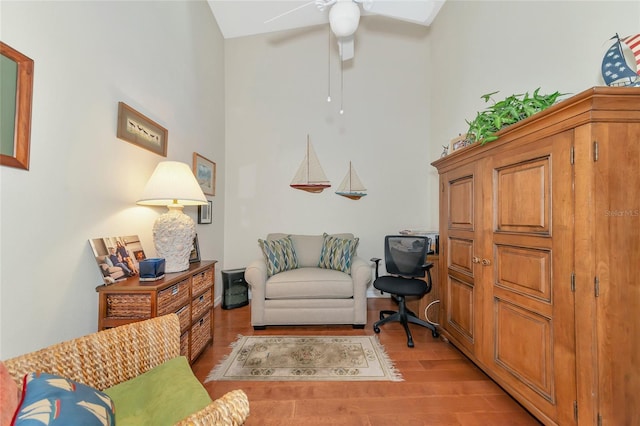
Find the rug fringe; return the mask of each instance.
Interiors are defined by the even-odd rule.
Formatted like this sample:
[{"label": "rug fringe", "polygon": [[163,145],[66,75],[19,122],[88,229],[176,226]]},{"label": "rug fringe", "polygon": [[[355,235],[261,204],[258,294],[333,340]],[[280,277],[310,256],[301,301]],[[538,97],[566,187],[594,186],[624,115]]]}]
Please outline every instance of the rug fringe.
[{"label": "rug fringe", "polygon": [[387,353],[385,348],[379,340],[378,335],[375,335],[373,336],[375,344],[374,346],[378,352],[381,359],[385,363],[384,365],[388,366],[389,376],[390,374],[390,380],[395,382],[404,381],[404,379],[402,375],[395,365],[393,361]]},{"label": "rug fringe", "polygon": [[204,381],[206,383],[211,381],[215,381],[217,377],[223,375],[223,370],[232,354],[234,354],[234,350],[240,343],[243,339],[245,335],[238,334],[235,340],[229,344],[229,348],[232,348],[231,352],[223,357],[219,362],[209,373]]}]

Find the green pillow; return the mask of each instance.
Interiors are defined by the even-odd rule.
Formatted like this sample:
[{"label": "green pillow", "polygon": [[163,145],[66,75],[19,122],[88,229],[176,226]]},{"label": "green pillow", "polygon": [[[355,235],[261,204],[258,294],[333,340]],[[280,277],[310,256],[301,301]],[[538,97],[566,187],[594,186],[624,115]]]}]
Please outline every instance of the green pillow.
[{"label": "green pillow", "polygon": [[323,236],[323,246],[321,251],[321,255],[318,267],[326,269],[334,269],[345,273],[350,274],[351,270],[351,263],[356,254],[357,247],[359,242],[359,238],[349,239],[344,239],[324,233]]},{"label": "green pillow", "polygon": [[298,268],[298,262],[291,238],[289,236],[276,240],[265,240],[259,239],[258,242],[263,252],[267,266],[267,272],[269,277],[278,273],[281,272]]},{"label": "green pillow", "polygon": [[137,377],[103,391],[114,401],[116,425],[121,426],[142,426],[147,425],[152,426],[172,425],[205,407],[211,402],[210,396],[194,375],[185,357],[181,356],[172,359]]}]

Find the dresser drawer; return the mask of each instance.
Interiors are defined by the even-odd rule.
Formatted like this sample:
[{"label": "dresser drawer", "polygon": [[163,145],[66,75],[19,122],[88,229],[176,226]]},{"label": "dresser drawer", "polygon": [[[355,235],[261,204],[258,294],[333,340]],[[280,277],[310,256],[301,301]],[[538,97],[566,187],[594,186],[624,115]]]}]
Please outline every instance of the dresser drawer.
[{"label": "dresser drawer", "polygon": [[195,360],[202,350],[209,342],[212,336],[211,333],[211,313],[209,311],[198,321],[192,325],[191,334],[191,338],[190,361]]},{"label": "dresser drawer", "polygon": [[212,293],[213,289],[209,288],[208,290],[203,293],[199,296],[195,297],[192,301],[191,308],[192,315],[191,316],[191,321],[194,321],[200,317],[201,317],[204,312],[208,310],[212,307]]},{"label": "dresser drawer", "polygon": [[190,333],[191,332],[187,331],[180,336],[180,355],[189,358],[189,337]]},{"label": "dresser drawer", "polygon": [[191,324],[192,319],[191,318],[191,306],[188,304],[180,308],[176,313],[178,315],[180,324],[180,329],[182,332],[188,329]]},{"label": "dresser drawer", "polygon": [[159,291],[157,297],[157,311],[159,316],[175,312],[188,302],[190,296],[189,293],[189,279],[185,279],[165,289]]},{"label": "dresser drawer", "polygon": [[192,278],[192,294],[196,295],[200,294],[204,290],[213,286],[213,268],[209,268],[204,271],[193,275]]},{"label": "dresser drawer", "polygon": [[151,318],[151,295],[147,293],[114,293],[105,295],[106,303],[106,318],[111,319],[146,319]]}]

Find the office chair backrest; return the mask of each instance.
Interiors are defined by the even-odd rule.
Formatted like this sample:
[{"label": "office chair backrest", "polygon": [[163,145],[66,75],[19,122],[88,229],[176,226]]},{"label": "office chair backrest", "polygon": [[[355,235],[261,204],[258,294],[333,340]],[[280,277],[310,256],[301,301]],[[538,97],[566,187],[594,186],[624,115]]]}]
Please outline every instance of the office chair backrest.
[{"label": "office chair backrest", "polygon": [[425,277],[425,272],[422,267],[426,262],[426,258],[428,251],[428,238],[423,236],[395,235],[385,236],[385,261],[386,269],[389,274],[405,276],[406,277]]}]

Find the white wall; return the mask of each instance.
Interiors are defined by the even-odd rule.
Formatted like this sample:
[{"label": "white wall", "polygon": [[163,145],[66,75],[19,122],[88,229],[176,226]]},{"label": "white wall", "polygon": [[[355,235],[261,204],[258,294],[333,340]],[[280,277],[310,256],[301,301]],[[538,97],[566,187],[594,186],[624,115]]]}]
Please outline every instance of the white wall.
[{"label": "white wall", "polygon": [[[640,30],[640,2],[582,1],[464,1],[448,0],[430,29],[378,17],[364,17],[357,32],[355,60],[344,71],[345,115],[339,116],[339,65],[334,46],[331,65],[332,103],[326,104],[328,71],[327,30],[324,26],[226,41],[227,195],[225,202],[225,264],[230,267],[241,267],[260,254],[256,240],[271,232],[312,233],[351,231],[361,238],[359,253],[362,257],[382,256],[383,236],[406,228],[437,229],[438,177],[430,163],[438,158],[444,145],[468,128],[465,121],[486,107],[480,95],[499,90],[498,98],[541,88],[542,94],[557,91],[574,94],[601,83],[599,63],[613,33],[632,34]],[[309,194],[289,188],[289,184],[303,156],[307,132],[333,187],[320,194]],[[345,199],[334,194],[351,159],[370,194],[358,202]]]},{"label": "white wall", "polygon": [[[344,69],[344,115],[340,115],[340,65],[336,46],[331,43],[331,103],[327,103],[329,68],[327,25],[275,34],[227,40],[225,57],[226,75],[227,185],[225,233],[225,262],[228,267],[246,266],[252,259],[261,256],[257,241],[270,232],[321,234],[325,232],[351,232],[360,238],[358,253],[365,259],[383,256],[383,235],[395,233],[403,229],[435,229],[437,225],[437,176],[429,164],[440,152],[438,142],[429,140],[430,118],[430,49],[428,41],[429,29],[378,17],[362,18],[357,34],[355,58]],[[332,186],[318,195],[292,189],[289,185],[305,155],[307,133]],[[368,191],[368,196],[356,201],[336,195],[335,191],[347,172],[350,160]]]},{"label": "white wall", "polygon": [[434,23],[430,37],[433,55],[429,60],[436,68],[432,70],[432,117],[431,138],[445,144],[454,136],[467,131],[465,119],[472,120],[478,111],[485,109],[487,105],[480,97],[484,94],[500,91],[494,98],[499,101],[512,94],[530,92],[541,86],[541,93],[561,92],[575,94],[594,86],[604,85],[600,75],[602,56],[612,43],[609,39],[617,32],[622,36],[639,33],[640,29],[640,0],[618,2],[612,1],[447,1]]},{"label": "white wall", "polygon": [[[96,330],[98,297],[95,288],[102,280],[88,243],[88,238],[138,234],[149,257],[155,255],[151,233],[152,221],[166,209],[135,206],[135,202],[157,163],[164,158],[116,138],[118,101],[123,101],[169,129],[167,159],[191,163],[194,150],[215,161],[224,158],[224,95],[223,40],[206,2],[1,2],[1,40],[35,60],[30,171],[0,167],[0,360]],[[218,194],[214,199],[214,225],[197,225],[202,259],[223,259],[223,219],[224,175],[218,175]],[[184,210],[195,219],[198,211],[192,207]]]}]

